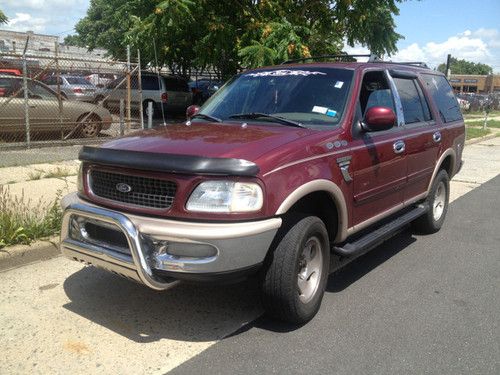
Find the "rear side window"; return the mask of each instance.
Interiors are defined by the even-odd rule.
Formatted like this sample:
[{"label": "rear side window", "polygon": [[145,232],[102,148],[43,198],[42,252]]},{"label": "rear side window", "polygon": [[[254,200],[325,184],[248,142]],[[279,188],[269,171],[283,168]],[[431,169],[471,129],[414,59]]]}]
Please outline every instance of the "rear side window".
[{"label": "rear side window", "polygon": [[177,78],[165,78],[166,86],[167,91],[174,91],[189,92],[189,89],[187,81]]},{"label": "rear side window", "polygon": [[413,79],[394,78],[394,82],[400,97],[403,109],[404,119],[406,124],[421,122],[430,120],[430,112],[427,103],[419,90],[418,83]]},{"label": "rear side window", "polygon": [[160,89],[159,86],[159,82],[158,77],[154,76],[143,76],[142,79],[142,89],[145,90],[156,90],[156,91]]},{"label": "rear side window", "polygon": [[423,74],[422,77],[425,83],[427,90],[435,102],[442,120],[445,122],[450,122],[460,120],[462,120],[462,116],[459,105],[450,85],[444,76]]}]

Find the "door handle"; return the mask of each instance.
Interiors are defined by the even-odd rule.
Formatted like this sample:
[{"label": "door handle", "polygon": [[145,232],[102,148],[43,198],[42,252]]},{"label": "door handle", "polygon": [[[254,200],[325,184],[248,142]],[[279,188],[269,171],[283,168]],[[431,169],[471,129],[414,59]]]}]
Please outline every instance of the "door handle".
[{"label": "door handle", "polygon": [[438,131],[433,134],[433,138],[434,142],[439,143],[441,140],[441,133]]},{"label": "door handle", "polygon": [[400,140],[398,141],[396,141],[393,145],[393,149],[396,154],[397,154],[401,153],[405,151],[405,145],[404,141]]}]

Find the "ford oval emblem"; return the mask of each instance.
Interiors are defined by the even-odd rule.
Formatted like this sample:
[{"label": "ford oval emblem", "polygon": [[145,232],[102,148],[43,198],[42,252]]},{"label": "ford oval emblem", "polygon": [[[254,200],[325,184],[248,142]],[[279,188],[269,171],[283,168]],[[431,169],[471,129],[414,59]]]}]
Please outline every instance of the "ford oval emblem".
[{"label": "ford oval emblem", "polygon": [[116,185],[116,189],[120,192],[124,193],[128,193],[128,192],[132,191],[132,187],[129,185],[125,183],[119,183]]}]

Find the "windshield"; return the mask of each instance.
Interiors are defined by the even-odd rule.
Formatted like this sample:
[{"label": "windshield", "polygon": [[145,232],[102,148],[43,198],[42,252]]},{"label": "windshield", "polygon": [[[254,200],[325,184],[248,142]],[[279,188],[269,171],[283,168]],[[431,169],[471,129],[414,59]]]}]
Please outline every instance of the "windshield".
[{"label": "windshield", "polygon": [[[304,67],[293,68],[251,71],[235,77],[230,81],[205,103],[199,113],[226,120],[237,115],[261,113],[270,114],[294,121],[304,125],[312,125],[333,126],[337,125],[341,118],[345,107],[354,71],[343,69]],[[263,117],[257,121],[271,121]],[[245,116],[240,116],[241,122]]]}]

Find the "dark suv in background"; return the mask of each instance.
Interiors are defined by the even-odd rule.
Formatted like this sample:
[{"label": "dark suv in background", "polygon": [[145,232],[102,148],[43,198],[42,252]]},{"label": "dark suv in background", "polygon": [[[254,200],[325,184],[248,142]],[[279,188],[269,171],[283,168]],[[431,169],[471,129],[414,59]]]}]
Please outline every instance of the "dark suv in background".
[{"label": "dark suv in background", "polygon": [[61,250],[68,258],[104,268],[158,290],[165,290],[183,281],[206,283],[223,279],[235,281],[252,274],[259,280],[264,307],[270,316],[295,323],[303,323],[311,319],[319,309],[329,274],[388,239],[408,224],[421,233],[435,233],[443,224],[448,208],[450,180],[460,169],[465,138],[464,123],[457,101],[445,76],[419,63],[401,64],[370,58],[369,62],[320,62],[303,64],[298,61],[244,72],[234,77],[200,108],[191,107],[189,121],[137,133],[97,147],[84,147],[80,154],[79,191],[63,198],[64,215],[61,234]]}]

